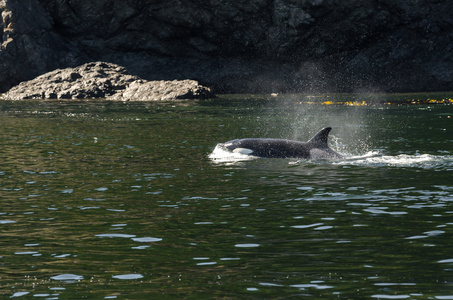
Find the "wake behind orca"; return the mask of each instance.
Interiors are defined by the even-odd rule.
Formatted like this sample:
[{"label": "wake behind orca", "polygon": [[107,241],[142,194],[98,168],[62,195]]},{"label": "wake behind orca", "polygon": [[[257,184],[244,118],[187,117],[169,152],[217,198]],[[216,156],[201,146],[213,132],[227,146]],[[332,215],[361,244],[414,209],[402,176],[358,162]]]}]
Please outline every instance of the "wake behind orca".
[{"label": "wake behind orca", "polygon": [[230,152],[265,158],[290,158],[313,159],[338,159],[344,157],[328,147],[328,137],[331,127],[327,127],[322,129],[307,142],[303,142],[284,139],[258,138],[235,139],[219,145]]}]

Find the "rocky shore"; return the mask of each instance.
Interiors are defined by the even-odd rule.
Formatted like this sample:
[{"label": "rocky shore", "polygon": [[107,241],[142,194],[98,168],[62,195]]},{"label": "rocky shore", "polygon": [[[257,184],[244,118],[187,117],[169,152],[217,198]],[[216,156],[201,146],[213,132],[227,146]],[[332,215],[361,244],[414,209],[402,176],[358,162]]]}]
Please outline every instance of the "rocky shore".
[{"label": "rocky shore", "polygon": [[57,69],[73,68],[89,62],[104,61],[125,67],[133,75],[147,81],[167,81],[193,79],[219,93],[251,92],[255,93],[290,92],[352,92],[369,91],[392,92],[443,91],[453,89],[453,1],[437,0],[375,0],[371,1],[297,0],[204,1],[200,0],[180,1],[175,0],[161,1],[150,0],[136,1],[112,0],[0,0],[0,94],[18,84]]},{"label": "rocky shore", "polygon": [[216,97],[209,88],[199,85],[197,81],[191,80],[157,81],[148,81],[132,75],[123,67],[111,63],[101,62],[94,62],[85,64],[75,68],[58,69],[54,71],[44,74],[32,80],[23,82],[12,88],[2,96],[3,99],[10,100],[39,99],[79,99],[104,98],[108,100],[137,101],[169,100],[176,99],[202,99]]}]

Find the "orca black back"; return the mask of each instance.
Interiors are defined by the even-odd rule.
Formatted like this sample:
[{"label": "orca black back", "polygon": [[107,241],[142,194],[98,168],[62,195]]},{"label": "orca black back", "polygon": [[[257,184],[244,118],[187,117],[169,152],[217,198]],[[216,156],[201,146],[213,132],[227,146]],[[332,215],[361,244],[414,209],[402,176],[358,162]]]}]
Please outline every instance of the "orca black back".
[{"label": "orca black back", "polygon": [[326,159],[341,158],[342,156],[328,147],[328,136],[331,130],[331,127],[325,127],[316,134],[307,142],[303,142],[285,139],[257,138],[249,138],[232,140],[223,144],[223,147],[233,152],[266,158],[291,158],[314,159]]}]

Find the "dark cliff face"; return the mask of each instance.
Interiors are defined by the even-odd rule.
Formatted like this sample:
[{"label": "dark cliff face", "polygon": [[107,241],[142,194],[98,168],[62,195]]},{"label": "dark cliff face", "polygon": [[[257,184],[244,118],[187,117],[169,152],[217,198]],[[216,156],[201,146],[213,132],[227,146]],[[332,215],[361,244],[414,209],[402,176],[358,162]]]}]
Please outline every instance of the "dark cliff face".
[{"label": "dark cliff face", "polygon": [[373,1],[337,0],[257,0],[241,1],[203,0],[169,1],[147,0],[2,0],[0,4],[3,31],[0,55],[0,87],[3,91],[21,80],[29,79],[58,67],[74,66],[88,61],[99,60],[113,62],[126,67],[131,73],[149,80],[195,79],[221,92],[342,91],[415,91],[452,90],[453,82],[453,1],[419,0],[377,0]]}]

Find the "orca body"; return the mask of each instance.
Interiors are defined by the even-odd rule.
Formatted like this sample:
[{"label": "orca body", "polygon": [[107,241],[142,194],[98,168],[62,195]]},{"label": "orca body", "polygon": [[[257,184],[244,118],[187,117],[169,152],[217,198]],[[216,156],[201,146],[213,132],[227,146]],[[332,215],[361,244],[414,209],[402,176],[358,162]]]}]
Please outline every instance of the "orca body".
[{"label": "orca body", "polygon": [[313,159],[338,159],[343,157],[343,156],[330,149],[327,142],[329,133],[331,131],[331,127],[326,127],[320,131],[307,142],[303,142],[291,140],[283,139],[255,138],[236,139],[224,143],[222,146],[230,151],[253,156],[267,158],[290,158]]}]

